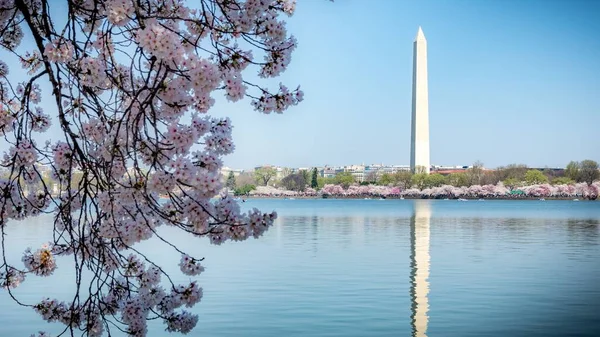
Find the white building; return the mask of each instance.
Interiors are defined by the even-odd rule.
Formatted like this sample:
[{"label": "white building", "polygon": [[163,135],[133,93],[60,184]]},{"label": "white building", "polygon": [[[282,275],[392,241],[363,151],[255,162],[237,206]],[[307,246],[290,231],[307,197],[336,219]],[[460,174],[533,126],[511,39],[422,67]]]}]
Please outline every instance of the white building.
[{"label": "white building", "polygon": [[348,166],[344,166],[343,171],[343,172],[347,172],[351,173],[354,178],[355,182],[363,182],[365,177],[365,166],[363,165],[352,165]]},{"label": "white building", "polygon": [[221,169],[221,175],[225,176],[226,177],[228,176],[230,172],[233,172],[235,177],[239,176],[240,174],[244,172],[244,170],[242,169],[234,169],[224,166]]}]

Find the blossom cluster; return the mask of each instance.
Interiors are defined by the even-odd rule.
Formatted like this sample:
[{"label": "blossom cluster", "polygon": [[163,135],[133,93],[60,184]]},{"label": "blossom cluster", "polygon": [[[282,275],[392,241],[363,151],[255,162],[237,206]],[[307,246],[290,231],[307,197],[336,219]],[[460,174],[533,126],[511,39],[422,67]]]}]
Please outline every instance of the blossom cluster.
[{"label": "blossom cluster", "polygon": [[13,0],[0,0],[0,26],[3,27],[3,32],[0,36],[0,44],[9,49],[16,48],[20,43],[23,37],[23,31],[17,23],[22,19],[22,15],[16,10],[15,1]]},{"label": "blossom cluster", "polygon": [[10,163],[14,163],[15,166],[20,168],[22,167],[27,168],[32,166],[36,162],[38,155],[33,143],[27,140],[23,140],[18,144],[10,149],[8,153],[5,153],[4,158],[4,164],[7,165]]},{"label": "blossom cluster", "polygon": [[0,287],[5,288],[15,288],[19,286],[23,282],[25,278],[25,273],[16,269],[12,267],[8,267],[6,271],[0,271]]},{"label": "blossom cluster", "polygon": [[14,115],[11,111],[10,107],[6,104],[3,103],[5,102],[0,102],[0,130],[7,132],[12,131],[12,124],[15,119]]},{"label": "blossom cluster", "polygon": [[[144,270],[144,266],[140,263],[137,267],[143,268],[137,272],[137,276],[116,279],[108,294],[102,299],[105,304],[104,310],[115,313],[120,311],[122,320],[127,324],[129,333],[135,336],[144,336],[147,332],[146,320],[151,312],[158,312],[164,320],[169,331],[189,332],[194,326],[198,319],[197,315],[193,315],[186,311],[176,312],[181,306],[192,307],[202,299],[202,290],[195,281],[185,285],[174,286],[168,294],[160,284],[160,277],[156,277],[157,273],[155,268],[150,267]],[[138,285],[136,296],[126,296],[128,287],[135,286],[135,279]]]},{"label": "blossom cluster", "polygon": [[289,106],[297,104],[303,100],[303,93],[300,89],[300,87],[293,91],[290,91],[287,87],[280,83],[280,89],[279,93],[274,95],[272,94],[266,93],[257,100],[253,101],[252,103],[256,110],[267,114],[272,112],[281,113],[289,107]]},{"label": "blossom cluster", "polygon": [[[50,205],[49,198],[44,193],[24,195],[22,192],[14,182],[7,179],[0,179],[0,188],[3,192],[2,198],[6,200],[10,200],[10,204],[7,203],[1,214],[3,219],[23,219],[30,216],[34,216],[39,214],[41,210],[45,209]],[[27,187],[38,182],[35,178],[29,180],[24,180],[25,186]],[[22,173],[29,178],[34,178],[38,176],[24,169]],[[5,224],[0,221],[0,229]]]},{"label": "blossom cluster", "polygon": [[117,26],[124,26],[130,21],[130,17],[134,14],[134,7],[131,0],[108,0],[105,4],[106,10],[107,20],[111,23]]},{"label": "blossom cluster", "polygon": [[139,30],[137,34],[137,41],[142,48],[153,55],[162,60],[175,61],[179,60],[184,56],[185,51],[179,40],[177,33],[155,20],[150,20],[145,23],[145,27]]},{"label": "blossom cluster", "polygon": [[106,67],[104,63],[97,58],[89,57],[85,57],[79,61],[79,66],[81,73],[81,78],[80,80],[82,85],[93,88],[106,88],[110,86],[110,82],[106,74]]},{"label": "blossom cluster", "polygon": [[205,270],[203,266],[201,265],[199,261],[188,255],[187,254],[183,254],[180,262],[179,265],[182,272],[187,275],[194,276],[199,274]]},{"label": "blossom cluster", "polygon": [[73,56],[73,48],[68,40],[54,40],[46,44],[44,51],[44,56],[48,58],[51,62],[62,63],[66,62],[71,60]]},{"label": "blossom cluster", "polygon": [[33,252],[28,248],[25,252],[22,258],[22,261],[27,269],[29,271],[39,276],[48,276],[52,274],[56,268],[56,263],[51,248],[46,244],[39,249]]},{"label": "blossom cluster", "polygon": [[51,124],[50,117],[49,115],[44,113],[42,108],[38,107],[36,107],[35,112],[34,112],[32,117],[31,118],[31,127],[33,131],[40,132],[46,132],[50,126]]}]

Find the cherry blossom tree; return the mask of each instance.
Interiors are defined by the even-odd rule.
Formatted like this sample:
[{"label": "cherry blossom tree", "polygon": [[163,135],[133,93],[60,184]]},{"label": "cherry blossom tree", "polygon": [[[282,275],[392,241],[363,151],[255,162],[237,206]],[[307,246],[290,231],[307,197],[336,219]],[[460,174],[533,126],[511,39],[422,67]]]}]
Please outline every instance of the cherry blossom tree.
[{"label": "cherry blossom tree", "polygon": [[412,189],[408,189],[404,191],[403,190],[403,195],[411,197],[415,197],[421,195],[421,191],[420,190],[415,188],[410,188]]},{"label": "cherry blossom tree", "polygon": [[316,196],[318,194],[316,190],[314,188],[310,187],[309,187],[304,191],[304,195],[309,196]]},{"label": "cherry blossom tree", "polygon": [[589,194],[589,198],[593,200],[596,200],[600,194],[600,182],[595,182],[588,186]]},{"label": "cherry blossom tree", "polygon": [[[597,199],[600,192],[600,182],[595,182],[591,185],[580,183],[573,185],[560,185],[540,184],[523,186],[520,189],[524,194],[511,195],[510,191],[501,181],[496,184],[474,185],[467,187],[457,187],[449,185],[420,189],[413,188],[401,191],[398,187],[371,185],[361,186],[354,184],[345,189],[342,185],[326,184],[319,193],[327,195],[350,197],[364,197],[368,196],[391,197],[428,198],[440,199],[443,198],[497,198],[516,197],[520,196],[529,198],[556,197],[562,198],[579,196],[588,199],[593,200]],[[284,195],[279,189],[278,194]]]},{"label": "cherry blossom tree", "polygon": [[387,190],[387,195],[390,196],[394,197],[398,197],[401,195],[402,191],[400,187],[392,187],[388,189]]},{"label": "cherry blossom tree", "polygon": [[[227,118],[216,118],[206,115],[215,102],[213,94],[223,94],[228,101],[250,100],[252,108],[262,113],[281,113],[302,100],[302,91],[281,84],[273,91],[264,86],[287,69],[297,40],[288,34],[283,17],[294,13],[295,0],[69,0],[0,0],[0,45],[6,50],[1,55],[18,59],[23,69],[11,68],[0,60],[0,130],[8,147],[1,164],[9,176],[0,181],[0,228],[3,239],[11,220],[25,219],[45,213],[53,214],[53,237],[37,248],[25,250],[21,265],[10,265],[3,253],[0,263],[0,285],[9,292],[30,277],[43,277],[55,273],[57,256],[70,256],[77,269],[77,287],[70,302],[48,298],[33,304],[18,302],[35,310],[44,320],[63,322],[65,335],[99,336],[117,329],[133,336],[147,336],[147,320],[163,320],[168,331],[188,332],[197,324],[198,317],[181,308],[194,306],[202,298],[202,288],[194,281],[182,285],[174,284],[162,268],[136,249],[135,244],[153,238],[181,254],[180,272],[194,277],[204,270],[199,257],[191,257],[158,233],[159,226],[169,226],[197,237],[206,237],[214,244],[262,236],[277,216],[254,209],[246,213],[228,196],[210,202],[222,188],[219,176],[223,156],[235,150],[231,135],[232,122]],[[58,185],[55,190],[42,179],[42,167],[48,168]],[[258,81],[249,82],[244,75],[252,69],[258,73]],[[50,95],[52,106],[41,104],[42,95]],[[92,276],[82,285],[83,270]],[[77,172],[81,177],[76,184],[70,184]],[[52,15],[58,12],[65,14],[60,20]],[[20,43],[25,39],[32,42],[30,46]]]},{"label": "cherry blossom tree", "polygon": [[330,184],[326,184],[321,190],[322,195],[323,194],[330,195],[344,195],[345,191],[343,187],[339,185]]}]

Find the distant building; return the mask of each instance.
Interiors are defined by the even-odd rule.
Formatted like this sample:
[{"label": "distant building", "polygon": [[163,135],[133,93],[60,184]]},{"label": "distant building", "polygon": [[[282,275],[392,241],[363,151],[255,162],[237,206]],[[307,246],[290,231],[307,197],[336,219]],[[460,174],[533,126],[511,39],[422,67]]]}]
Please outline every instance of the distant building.
[{"label": "distant building", "polygon": [[377,178],[384,174],[393,174],[402,171],[410,171],[410,166],[406,165],[390,165],[378,164],[366,165],[362,164],[360,165],[351,165],[336,167],[324,167],[320,172],[322,177],[331,178],[342,172],[348,172],[353,176],[356,182],[361,183],[374,176]]},{"label": "distant building", "polygon": [[326,178],[330,178],[334,177],[339,173],[344,172],[343,168],[327,167],[326,166],[323,170],[323,172],[322,176]]},{"label": "distant building", "polygon": [[243,169],[233,169],[225,166],[221,168],[221,175],[226,176],[228,176],[230,172],[233,172],[234,176],[236,177],[240,175],[240,174],[245,172],[244,171]]},{"label": "distant building", "polygon": [[378,164],[374,164],[372,165],[366,166],[365,169],[366,173],[376,172],[379,175],[387,173],[388,174],[393,174],[402,171],[410,171],[410,166],[406,165],[388,165]]},{"label": "distant building", "polygon": [[351,174],[356,182],[363,182],[365,177],[365,166],[363,165],[351,165],[349,166],[344,166],[343,171],[343,172],[347,172]]}]

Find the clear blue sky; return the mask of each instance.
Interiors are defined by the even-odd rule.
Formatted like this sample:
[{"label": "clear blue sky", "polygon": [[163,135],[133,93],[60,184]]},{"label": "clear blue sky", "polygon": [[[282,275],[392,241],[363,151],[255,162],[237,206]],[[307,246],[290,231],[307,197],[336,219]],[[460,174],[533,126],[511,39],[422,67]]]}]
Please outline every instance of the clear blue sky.
[{"label": "clear blue sky", "polygon": [[262,115],[243,104],[218,104],[215,110],[226,111],[233,121],[237,151],[225,159],[225,165],[246,169],[261,163],[297,167],[362,163],[409,164],[412,63],[412,45],[418,26],[422,26],[428,42],[431,164],[461,165],[480,160],[489,168],[518,162],[533,166],[564,166],[571,160],[593,159],[600,162],[600,1],[509,0],[497,1],[454,1],[340,0],[333,3],[320,0],[298,0],[296,15],[290,19],[289,29],[298,38],[299,46],[283,79],[285,83],[303,85],[305,101],[281,115]]},{"label": "clear blue sky", "polygon": [[[299,44],[288,70],[280,79],[294,88],[299,83],[305,92],[305,101],[281,115],[263,115],[254,111],[248,102],[227,103],[220,92],[212,115],[229,115],[234,125],[235,153],[225,158],[225,165],[236,168],[250,168],[264,164],[298,167],[368,163],[409,164],[412,64],[412,46],[418,27],[422,26],[428,42],[431,163],[441,165],[468,165],[479,159],[488,168],[517,162],[533,166],[563,167],[571,160],[600,159],[600,2],[592,0],[555,1],[551,0],[451,0],[426,1],[374,0],[338,0],[334,3],[324,0],[298,0],[297,12],[289,21],[289,30],[297,37]],[[12,76],[19,76],[18,64],[3,51],[12,70]],[[52,99],[46,86],[43,100],[51,111]],[[31,41],[25,40],[24,48],[30,47]]]}]

